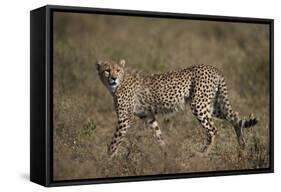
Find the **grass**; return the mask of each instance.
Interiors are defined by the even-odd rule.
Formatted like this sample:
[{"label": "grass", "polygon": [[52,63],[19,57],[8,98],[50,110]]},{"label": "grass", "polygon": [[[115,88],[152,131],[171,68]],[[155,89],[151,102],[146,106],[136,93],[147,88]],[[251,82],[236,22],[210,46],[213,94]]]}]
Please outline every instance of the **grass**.
[{"label": "grass", "polygon": [[[181,20],[152,19],[137,17],[111,16],[70,13],[55,13],[54,18],[54,148],[54,164],[53,171],[55,180],[98,178],[120,176],[147,175],[187,172],[265,168],[269,166],[269,26],[260,24],[227,23],[221,22]],[[238,146],[233,128],[226,122],[218,120],[216,125],[220,131],[210,155],[204,157],[196,155],[202,144],[204,135],[199,124],[188,109],[171,116],[159,117],[159,123],[162,129],[163,136],[167,144],[165,157],[154,138],[151,132],[143,122],[136,118],[120,150],[120,154],[117,158],[109,159],[107,155],[107,147],[114,133],[117,121],[113,107],[112,98],[100,81],[95,70],[95,62],[99,59],[115,59],[126,58],[127,66],[149,72],[159,72],[183,68],[196,64],[203,63],[215,66],[222,71],[226,78],[229,90],[229,95],[233,108],[243,116],[247,116],[252,113],[259,119],[259,123],[253,128],[245,130],[246,144],[246,149],[242,151]]]}]

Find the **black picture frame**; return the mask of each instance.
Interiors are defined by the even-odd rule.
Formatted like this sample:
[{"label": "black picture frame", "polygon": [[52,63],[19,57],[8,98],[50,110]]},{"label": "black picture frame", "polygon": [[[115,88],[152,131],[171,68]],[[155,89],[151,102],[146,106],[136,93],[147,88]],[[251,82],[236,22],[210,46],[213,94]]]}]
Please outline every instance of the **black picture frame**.
[{"label": "black picture frame", "polygon": [[[274,101],[273,79],[274,59],[274,20],[270,19],[235,17],[224,16],[202,15],[175,13],[155,12],[128,10],[107,9],[80,7],[59,6],[53,5],[49,5],[30,11],[30,68],[31,72],[30,79],[30,166],[30,180],[44,186],[52,186],[75,185],[120,182],[139,181],[185,178],[217,176],[265,173],[270,173],[274,172],[274,139],[273,135]],[[218,171],[206,172],[184,173],[147,176],[138,176],[124,177],[74,180],[58,181],[53,181],[53,159],[52,148],[53,150],[52,125],[53,119],[52,115],[53,111],[53,73],[52,75],[53,65],[52,61],[53,55],[53,51],[52,46],[53,36],[52,32],[53,28],[52,22],[54,12],[67,12],[88,13],[110,15],[140,16],[145,17],[168,18],[186,19],[215,21],[234,22],[268,24],[270,27],[270,77],[269,81],[270,85],[270,124],[269,128],[270,134],[270,167],[250,170],[238,170]]]}]

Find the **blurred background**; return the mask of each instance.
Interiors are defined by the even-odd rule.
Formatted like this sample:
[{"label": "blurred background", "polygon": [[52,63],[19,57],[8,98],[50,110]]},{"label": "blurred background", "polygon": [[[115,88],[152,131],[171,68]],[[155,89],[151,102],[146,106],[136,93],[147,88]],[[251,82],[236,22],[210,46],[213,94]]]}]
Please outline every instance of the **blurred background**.
[{"label": "blurred background", "polygon": [[[54,60],[54,150],[53,171],[55,180],[81,179],[123,176],[150,175],[173,173],[225,170],[250,169],[269,167],[269,26],[261,24],[237,23],[152,18],[102,15],[56,12],[54,16]],[[226,122],[217,120],[215,125],[220,129],[215,144],[209,155],[205,157],[199,157],[196,153],[202,145],[204,136],[200,126],[187,107],[186,111],[170,116],[158,117],[160,126],[167,144],[166,148],[167,156],[164,155],[148,127],[141,121],[136,119],[133,126],[128,130],[128,134],[117,158],[109,159],[107,153],[107,147],[115,131],[117,119],[113,107],[112,98],[100,81],[95,70],[95,64],[98,59],[107,59],[118,60],[122,58],[127,60],[126,66],[153,73],[183,68],[202,63],[217,67],[225,76],[229,91],[229,95],[233,108],[243,116],[248,117],[252,112],[259,120],[259,124],[252,128],[245,130],[246,149],[241,151],[237,143],[235,133],[231,125]]]}]

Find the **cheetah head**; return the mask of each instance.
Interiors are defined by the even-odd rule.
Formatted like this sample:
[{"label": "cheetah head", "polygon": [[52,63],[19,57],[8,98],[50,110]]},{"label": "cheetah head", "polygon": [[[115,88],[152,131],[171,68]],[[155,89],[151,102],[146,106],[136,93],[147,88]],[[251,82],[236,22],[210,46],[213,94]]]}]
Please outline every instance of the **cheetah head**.
[{"label": "cheetah head", "polygon": [[100,79],[103,83],[109,90],[110,92],[114,93],[116,89],[120,84],[123,78],[124,74],[125,60],[123,59],[118,62],[119,63],[112,61],[98,61],[96,65],[96,68],[98,72]]}]

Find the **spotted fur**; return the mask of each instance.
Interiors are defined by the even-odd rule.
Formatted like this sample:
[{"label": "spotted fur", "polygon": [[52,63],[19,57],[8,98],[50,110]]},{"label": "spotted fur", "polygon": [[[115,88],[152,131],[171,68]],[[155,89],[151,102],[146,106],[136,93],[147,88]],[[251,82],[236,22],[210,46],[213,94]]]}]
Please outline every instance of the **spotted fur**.
[{"label": "spotted fur", "polygon": [[161,146],[165,145],[160,128],[156,119],[156,115],[170,113],[183,110],[188,103],[192,112],[207,133],[207,141],[203,151],[208,152],[213,144],[217,129],[214,124],[214,117],[226,120],[232,124],[236,133],[239,145],[243,148],[245,144],[242,133],[243,128],[254,126],[257,122],[256,118],[252,117],[248,119],[241,119],[237,112],[233,111],[228,98],[227,87],[223,75],[215,68],[211,66],[202,64],[179,70],[156,74],[147,74],[140,72],[127,70],[125,67],[125,59],[119,62],[109,61],[101,61],[97,63],[97,70],[101,80],[108,89],[113,98],[118,121],[118,126],[108,149],[109,155],[114,155],[117,151],[128,129],[132,124],[133,117],[136,116],[146,121],[153,131],[158,142]]}]

